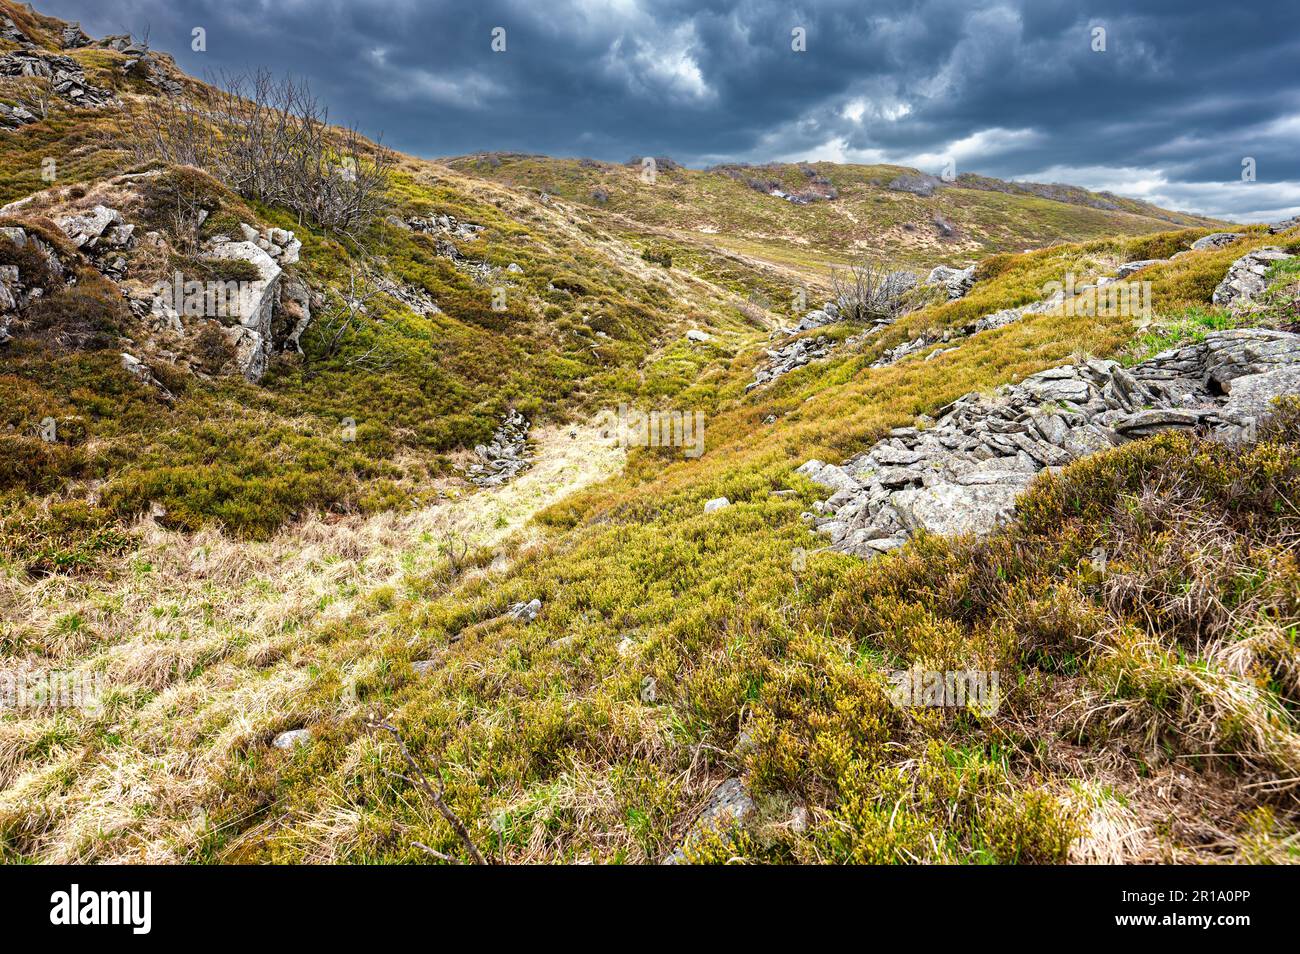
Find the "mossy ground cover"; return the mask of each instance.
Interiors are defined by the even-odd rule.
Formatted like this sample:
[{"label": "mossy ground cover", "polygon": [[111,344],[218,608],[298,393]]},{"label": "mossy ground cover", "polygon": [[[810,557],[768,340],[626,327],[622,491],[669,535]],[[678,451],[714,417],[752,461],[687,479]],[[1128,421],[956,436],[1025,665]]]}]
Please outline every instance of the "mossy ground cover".
[{"label": "mossy ground cover", "polygon": [[[232,578],[220,559],[194,584],[184,537],[168,536],[165,562],[124,555],[99,579],[52,578],[38,591],[9,577],[37,622],[10,630],[10,645],[109,673],[113,692],[101,713],[15,720],[5,724],[0,828],[9,858],[415,862],[461,851],[451,830],[406,781],[393,742],[366,727],[376,713],[396,724],[414,755],[445,783],[449,801],[487,855],[504,861],[656,861],[673,848],[717,781],[744,776],[759,806],[753,826],[694,844],[691,861],[1056,862],[1070,860],[1293,860],[1297,820],[1285,786],[1297,767],[1294,672],[1297,613],[1294,510],[1300,441],[1293,408],[1247,449],[1166,436],[1094,457],[1035,484],[1009,527],[983,540],[924,538],[872,564],[825,552],[799,516],[821,492],[792,473],[808,456],[841,457],[969,390],[991,387],[1081,354],[1118,355],[1134,337],[1133,319],[1043,314],[971,340],[939,359],[868,370],[866,353],[833,358],[746,398],[750,357],[720,353],[715,371],[677,390],[674,401],[709,409],[707,453],[697,461],[654,450],[633,451],[621,473],[543,509],[529,535],[449,559],[427,541],[378,586],[346,550],[311,558],[313,536],[284,538],[307,561],[305,598],[274,602],[275,576]],[[887,699],[887,672],[913,665],[999,670],[1006,696],[996,712],[894,707]],[[1011,257],[988,279],[981,307],[1007,307],[1068,268],[1126,259],[1133,250],[1122,242]],[[1208,304],[1207,280],[1243,250],[1188,255],[1156,274],[1156,305],[1165,318]],[[312,743],[288,753],[268,747],[276,731],[309,725]],[[513,601],[542,599],[543,613],[530,624],[500,618]],[[959,303],[937,306],[924,322],[958,321]],[[125,780],[133,780],[128,812],[110,800]],[[722,494],[734,506],[704,515],[702,501]],[[1088,562],[1098,545],[1109,548],[1104,573]]]}]

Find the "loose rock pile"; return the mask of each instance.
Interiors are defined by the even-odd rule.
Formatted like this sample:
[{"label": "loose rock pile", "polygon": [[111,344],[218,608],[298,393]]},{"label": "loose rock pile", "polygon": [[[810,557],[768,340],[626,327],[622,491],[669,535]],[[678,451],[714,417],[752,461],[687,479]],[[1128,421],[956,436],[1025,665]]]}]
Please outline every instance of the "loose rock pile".
[{"label": "loose rock pile", "polygon": [[[48,80],[54,94],[74,106],[96,108],[114,104],[116,100],[112,92],[87,82],[82,68],[78,62],[70,57],[49,53],[33,48],[9,52],[0,57],[0,76],[14,78],[42,78]],[[5,111],[5,124],[18,124],[37,121],[38,117],[19,107],[29,118],[16,117],[13,109]]]},{"label": "loose rock pile", "polygon": [[470,222],[460,221],[456,217],[444,214],[434,216],[424,217],[411,217],[405,220],[405,225],[415,231],[427,234],[441,234],[464,240],[473,240],[484,230],[484,226]]},{"label": "loose rock pile", "polygon": [[475,452],[485,463],[471,465],[468,471],[468,479],[479,487],[499,486],[523,471],[531,464],[532,458],[528,451],[527,439],[530,423],[517,410],[511,409],[505,416],[502,423],[494,433],[492,443],[485,445],[476,445]]},{"label": "loose rock pile", "polygon": [[867,557],[894,549],[919,530],[942,534],[988,531],[1011,513],[1016,497],[1040,470],[1062,466],[1079,457],[1171,428],[1205,431],[1225,439],[1249,434],[1274,397],[1300,391],[1300,334],[1253,329],[1213,332],[1202,342],[1167,351],[1127,371],[1114,361],[1094,361],[1051,369],[999,390],[992,398],[972,392],[947,407],[930,429],[898,428],[868,451],[838,466],[811,459],[798,471],[834,493],[817,508],[824,516],[804,515],[832,539],[832,549]]},{"label": "loose rock pile", "polygon": [[100,272],[113,279],[120,280],[126,276],[127,263],[123,253],[135,247],[134,225],[125,223],[121,215],[117,210],[101,205],[97,205],[87,212],[56,217],[54,221],[80,251],[88,257]]},{"label": "loose rock pile", "polygon": [[799,338],[780,348],[768,350],[769,363],[756,371],[755,379],[745,386],[746,393],[756,388],[815,360],[826,357],[838,344],[824,335],[814,338]]}]

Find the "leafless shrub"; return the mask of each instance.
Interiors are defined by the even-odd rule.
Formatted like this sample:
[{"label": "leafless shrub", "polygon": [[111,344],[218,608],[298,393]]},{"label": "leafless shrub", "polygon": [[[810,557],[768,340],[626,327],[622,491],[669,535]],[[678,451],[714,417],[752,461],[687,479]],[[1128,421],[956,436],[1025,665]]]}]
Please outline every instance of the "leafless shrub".
[{"label": "leafless shrub", "polygon": [[301,222],[307,218],[329,231],[355,238],[384,208],[393,159],[391,151],[368,143],[355,129],[330,127],[327,111],[305,82],[288,77],[277,79],[267,70],[243,74],[224,74],[191,99],[150,97],[134,118],[135,145],[140,157],[196,166],[211,172],[245,197],[293,209]]},{"label": "leafless shrub", "polygon": [[448,528],[442,532],[440,541],[437,548],[439,553],[447,559],[453,578],[459,577],[465,568],[470,544],[463,534]]},{"label": "leafless shrub", "polygon": [[869,258],[842,269],[831,269],[831,281],[834,298],[845,320],[875,323],[892,321],[912,308],[908,294],[916,282],[908,279],[908,273],[888,270],[882,263]]},{"label": "leafless shrub", "polygon": [[[382,293],[382,289],[354,264],[349,271],[346,291],[333,293],[321,315],[311,325],[311,341],[303,344],[307,364],[327,362],[337,356],[348,336],[358,325],[361,319],[369,310],[369,304]],[[348,366],[378,371],[389,364],[379,353],[379,345],[375,344],[367,351],[349,358]]]},{"label": "leafless shrub", "polygon": [[49,118],[52,108],[58,97],[54,91],[53,84],[49,77],[36,76],[4,81],[0,86],[0,93],[42,120]]}]

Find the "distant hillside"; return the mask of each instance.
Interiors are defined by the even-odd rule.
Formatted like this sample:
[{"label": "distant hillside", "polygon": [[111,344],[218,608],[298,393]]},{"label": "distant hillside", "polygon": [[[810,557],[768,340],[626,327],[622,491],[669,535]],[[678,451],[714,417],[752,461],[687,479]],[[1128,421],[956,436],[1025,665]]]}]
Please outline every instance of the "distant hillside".
[{"label": "distant hillside", "polygon": [[694,171],[662,157],[655,161],[653,183],[647,180],[641,160],[620,164],[519,154],[488,153],[446,159],[445,164],[460,171],[553,195],[663,232],[665,236],[714,246],[788,268],[815,273],[870,253],[900,265],[967,263],[990,254],[1111,235],[1138,235],[1180,227],[1206,227],[1222,224],[1203,217],[1160,209],[1147,203],[1070,186],[1012,183],[966,173],[950,183],[905,167],[819,163],[720,166]]}]

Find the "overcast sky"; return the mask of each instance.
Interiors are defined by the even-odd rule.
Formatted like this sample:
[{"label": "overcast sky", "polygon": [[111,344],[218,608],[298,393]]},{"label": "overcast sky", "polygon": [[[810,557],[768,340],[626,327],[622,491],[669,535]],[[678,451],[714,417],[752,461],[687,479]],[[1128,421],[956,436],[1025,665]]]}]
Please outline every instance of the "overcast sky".
[{"label": "overcast sky", "polygon": [[[938,174],[950,158],[958,171],[1108,189],[1166,206],[1244,221],[1272,220],[1300,212],[1300,1],[1257,4],[1219,0],[1000,0],[902,0],[698,2],[675,0],[168,0],[35,0],[40,11],[81,22],[92,36],[149,29],[151,42],[195,75],[262,65],[307,76],[339,120],[406,152],[432,157],[501,149],[622,161],[636,154],[667,155],[694,167],[722,161],[815,160],[900,163]],[[191,50],[194,28],[206,30],[206,52]],[[1255,182],[1243,182],[1243,159],[1254,159]],[[505,51],[493,51],[493,29],[504,28]],[[794,51],[796,27],[803,30],[807,50]]]}]

